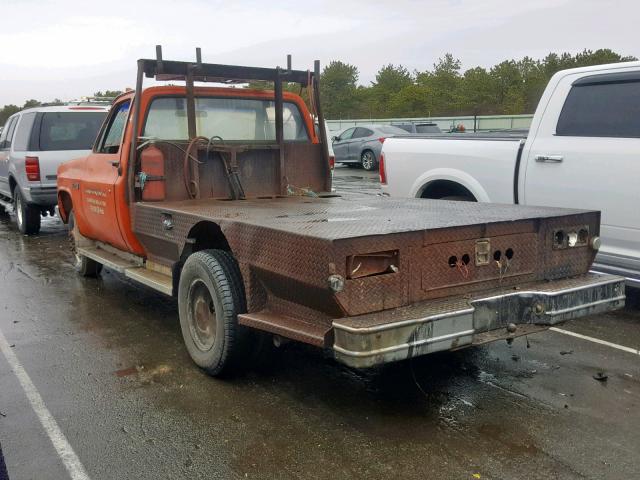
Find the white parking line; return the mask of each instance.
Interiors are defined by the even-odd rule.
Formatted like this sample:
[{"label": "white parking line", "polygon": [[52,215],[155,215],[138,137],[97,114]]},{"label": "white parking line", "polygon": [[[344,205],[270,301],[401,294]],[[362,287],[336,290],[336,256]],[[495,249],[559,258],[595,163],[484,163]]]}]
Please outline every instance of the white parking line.
[{"label": "white parking line", "polygon": [[26,396],[69,474],[72,480],[91,480],[82,464],[53,417],[46,407],[41,396],[25,370],[9,345],[1,330],[0,331],[0,349],[18,380],[24,391]]},{"label": "white parking line", "polygon": [[549,330],[564,334],[603,345],[623,351],[637,355],[640,355],[640,349],[635,349],[610,342],[596,338],[580,334],[570,331],[562,329],[555,327],[551,327]]}]

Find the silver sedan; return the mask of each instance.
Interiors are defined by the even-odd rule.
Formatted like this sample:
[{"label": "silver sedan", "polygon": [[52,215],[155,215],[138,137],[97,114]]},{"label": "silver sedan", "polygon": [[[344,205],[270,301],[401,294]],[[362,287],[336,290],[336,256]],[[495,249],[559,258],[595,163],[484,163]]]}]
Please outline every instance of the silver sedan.
[{"label": "silver sedan", "polygon": [[348,128],[337,136],[332,137],[336,163],[345,163],[350,166],[355,165],[359,165],[366,170],[373,170],[377,169],[383,142],[388,137],[399,135],[407,135],[406,131],[397,127],[385,125],[359,125],[359,126]]}]

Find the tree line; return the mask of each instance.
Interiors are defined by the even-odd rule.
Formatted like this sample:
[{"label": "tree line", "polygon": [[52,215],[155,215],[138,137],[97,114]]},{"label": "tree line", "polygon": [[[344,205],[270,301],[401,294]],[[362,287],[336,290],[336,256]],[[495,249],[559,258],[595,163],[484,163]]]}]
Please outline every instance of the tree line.
[{"label": "tree line", "polygon": [[[33,99],[27,100],[21,107],[13,104],[5,105],[0,111],[0,126],[3,126],[8,118],[15,113],[24,109],[32,108],[42,106],[55,106],[64,105],[67,103],[57,98],[53,100],[45,102],[43,102]],[[123,92],[117,90],[107,90],[103,92],[99,91],[94,93],[94,97],[102,98],[109,97],[107,98],[115,97]]]},{"label": "tree line", "polygon": [[329,119],[448,116],[453,115],[527,114],[534,112],[538,102],[551,76],[562,69],[609,63],[638,60],[631,56],[623,56],[609,49],[599,49],[595,51],[585,50],[574,55],[567,53],[551,53],[542,59],[534,59],[527,56],[518,60],[505,60],[488,69],[477,67],[462,71],[460,60],[448,53],[438,60],[430,70],[412,72],[401,65],[388,64],[379,69],[373,82],[369,85],[360,85],[358,67],[338,60],[331,61],[323,70],[320,81],[322,103],[325,117]]},{"label": "tree line", "polygon": [[[570,53],[551,53],[542,59],[536,59],[526,56],[518,60],[505,60],[488,69],[479,66],[462,71],[461,61],[449,53],[438,59],[431,69],[410,71],[402,65],[388,64],[379,69],[373,82],[368,85],[359,84],[359,71],[356,66],[339,60],[331,61],[322,71],[320,81],[321,97],[325,118],[332,119],[403,117],[425,117],[459,115],[520,114],[533,113],[550,77],[562,69],[610,63],[638,60],[631,56],[624,56],[609,49],[593,50],[585,50],[574,55]],[[43,103],[31,98],[23,106],[5,105],[0,111],[0,125],[4,125],[6,118],[23,109],[43,105],[62,105],[62,101],[58,99]],[[114,97],[121,91],[95,92],[94,97]],[[263,82],[252,82],[250,86],[256,88],[273,88]],[[284,86],[285,90],[300,93],[299,87],[292,84]],[[307,92],[302,90],[302,96],[307,100]]]}]

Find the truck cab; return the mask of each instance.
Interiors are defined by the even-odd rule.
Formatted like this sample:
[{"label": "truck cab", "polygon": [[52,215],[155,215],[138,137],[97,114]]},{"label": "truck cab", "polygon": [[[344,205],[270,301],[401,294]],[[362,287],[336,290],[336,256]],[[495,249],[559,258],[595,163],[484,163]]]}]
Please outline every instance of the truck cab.
[{"label": "truck cab", "polygon": [[[624,303],[620,277],[588,274],[599,240],[598,212],[505,206],[491,208],[471,204],[462,212],[457,202],[424,202],[380,198],[352,201],[332,193],[327,135],[319,95],[319,62],[311,70],[267,69],[202,63],[199,51],[196,62],[164,61],[159,49],[156,58],[139,60],[136,91],[117,97],[90,156],[63,164],[58,171],[58,205],[62,219],[67,222],[79,272],[85,276],[97,276],[104,266],[177,299],[184,344],[195,363],[213,376],[223,374],[243,364],[266,342],[300,341],[320,348],[347,366],[363,368],[443,350],[461,348],[501,338],[515,338],[585,314],[620,308]],[[242,83],[258,80],[273,83],[274,90],[194,86],[195,81]],[[312,113],[298,95],[283,91],[283,83],[296,83],[308,89]],[[183,82],[187,85],[143,88],[144,77]],[[576,233],[578,239],[570,245],[553,240]]]}]

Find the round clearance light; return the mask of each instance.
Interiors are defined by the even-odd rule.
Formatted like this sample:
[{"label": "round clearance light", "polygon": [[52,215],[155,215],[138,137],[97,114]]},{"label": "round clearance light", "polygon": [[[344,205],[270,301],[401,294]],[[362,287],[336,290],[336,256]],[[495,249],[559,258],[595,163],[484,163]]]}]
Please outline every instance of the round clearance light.
[{"label": "round clearance light", "polygon": [[578,238],[578,234],[574,231],[572,231],[567,234],[567,243],[569,247],[573,247],[577,244]]},{"label": "round clearance light", "polygon": [[600,237],[596,236],[593,236],[591,240],[591,245],[592,249],[596,250],[596,251],[600,249],[601,243]]}]

